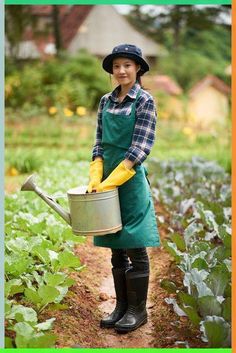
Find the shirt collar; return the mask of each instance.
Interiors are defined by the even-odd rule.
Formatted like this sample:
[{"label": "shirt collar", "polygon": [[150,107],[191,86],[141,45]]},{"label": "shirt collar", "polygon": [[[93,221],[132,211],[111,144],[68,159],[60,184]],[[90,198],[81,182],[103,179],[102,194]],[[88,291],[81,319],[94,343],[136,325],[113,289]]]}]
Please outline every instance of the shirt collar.
[{"label": "shirt collar", "polygon": [[[136,82],[129,91],[124,99],[126,99],[128,97],[132,99],[133,100],[135,100],[137,95],[140,88],[140,84],[137,82]],[[118,95],[120,91],[120,85],[119,85],[112,91],[109,97],[113,102],[118,102]]]}]

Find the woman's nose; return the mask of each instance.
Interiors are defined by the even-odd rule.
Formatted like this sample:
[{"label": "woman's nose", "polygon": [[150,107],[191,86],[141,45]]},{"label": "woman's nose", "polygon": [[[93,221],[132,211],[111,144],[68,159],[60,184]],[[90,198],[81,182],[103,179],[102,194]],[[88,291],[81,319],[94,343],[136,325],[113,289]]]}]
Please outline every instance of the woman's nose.
[{"label": "woman's nose", "polygon": [[120,73],[124,73],[125,72],[125,68],[122,66],[120,66],[120,70],[119,71]]}]

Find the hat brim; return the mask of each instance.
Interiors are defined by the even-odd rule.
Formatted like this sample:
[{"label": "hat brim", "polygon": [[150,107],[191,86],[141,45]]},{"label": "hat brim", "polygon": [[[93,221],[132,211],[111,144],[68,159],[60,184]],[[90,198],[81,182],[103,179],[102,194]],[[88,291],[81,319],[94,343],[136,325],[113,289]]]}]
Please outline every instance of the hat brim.
[{"label": "hat brim", "polygon": [[140,65],[140,69],[139,74],[140,76],[144,74],[145,72],[149,71],[149,66],[145,60],[137,55],[129,53],[114,53],[105,57],[103,61],[102,66],[104,70],[111,74],[113,74],[113,60],[116,58],[121,57],[128,58],[133,60],[138,64]]}]

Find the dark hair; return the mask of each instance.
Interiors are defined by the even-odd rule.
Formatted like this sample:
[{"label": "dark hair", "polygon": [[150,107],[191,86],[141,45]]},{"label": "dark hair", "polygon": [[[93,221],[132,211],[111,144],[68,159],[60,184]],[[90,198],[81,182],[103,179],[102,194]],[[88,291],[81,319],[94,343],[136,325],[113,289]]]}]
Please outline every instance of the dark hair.
[{"label": "dark hair", "polygon": [[141,88],[143,88],[140,74],[138,73],[137,72],[136,81],[140,84]]}]

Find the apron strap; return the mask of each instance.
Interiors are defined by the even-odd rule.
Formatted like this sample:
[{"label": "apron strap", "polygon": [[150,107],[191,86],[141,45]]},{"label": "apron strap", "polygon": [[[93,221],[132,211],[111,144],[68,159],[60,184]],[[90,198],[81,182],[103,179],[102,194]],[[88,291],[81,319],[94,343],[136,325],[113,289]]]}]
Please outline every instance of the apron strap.
[{"label": "apron strap", "polygon": [[141,94],[141,88],[140,88],[136,96],[135,100],[132,104],[131,114],[134,114],[135,115],[136,106],[137,102],[138,99]]},{"label": "apron strap", "polygon": [[109,106],[111,102],[109,96],[108,99],[104,107],[103,108],[102,112],[108,109]]}]

